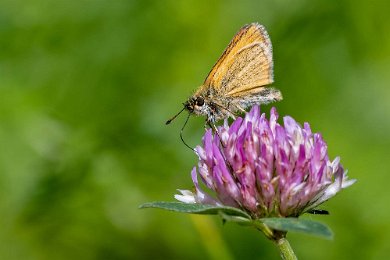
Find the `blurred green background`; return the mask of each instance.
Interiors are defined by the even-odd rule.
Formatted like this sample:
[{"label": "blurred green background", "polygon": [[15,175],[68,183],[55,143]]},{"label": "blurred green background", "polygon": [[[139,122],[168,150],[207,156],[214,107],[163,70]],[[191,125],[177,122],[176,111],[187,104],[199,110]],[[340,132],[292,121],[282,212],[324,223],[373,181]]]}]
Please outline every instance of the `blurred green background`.
[{"label": "blurred green background", "polygon": [[[199,86],[232,37],[243,24],[257,21],[265,25],[273,42],[275,66],[275,86],[283,92],[284,100],[275,104],[281,116],[289,114],[300,122],[309,121],[313,130],[322,133],[328,144],[331,159],[339,154],[351,177],[359,181],[326,204],[331,216],[307,216],[330,225],[335,234],[334,241],[329,241],[298,234],[289,234],[290,242],[300,259],[384,259],[390,256],[389,152],[390,140],[390,8],[387,1],[320,1],[298,0],[236,1],[176,0],[158,1],[53,1],[47,0],[3,1],[0,6],[0,259],[279,259],[277,250],[260,232],[231,224],[223,225],[217,217],[196,217],[157,210],[138,210],[141,203],[158,200],[172,200],[177,188],[191,188],[190,171],[197,159],[180,141],[179,132],[186,116],[182,116],[169,126],[165,126],[165,121],[182,107],[181,103]],[[203,133],[203,118],[192,118],[184,134],[188,144],[197,145]],[[270,106],[264,106],[262,111],[269,111]]]}]

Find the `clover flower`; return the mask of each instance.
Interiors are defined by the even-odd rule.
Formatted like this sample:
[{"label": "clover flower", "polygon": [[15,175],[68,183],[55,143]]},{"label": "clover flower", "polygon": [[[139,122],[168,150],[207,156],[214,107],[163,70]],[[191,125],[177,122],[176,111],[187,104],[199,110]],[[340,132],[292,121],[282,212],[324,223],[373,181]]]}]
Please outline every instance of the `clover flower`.
[{"label": "clover flower", "polygon": [[[276,109],[272,107],[269,121],[263,112],[260,116],[260,110],[258,106],[254,106],[244,119],[239,117],[229,126],[226,119],[223,126],[218,127],[218,133],[213,134],[211,129],[207,130],[203,138],[203,146],[197,146],[195,150],[199,158],[198,167],[194,167],[191,174],[195,188],[194,192],[187,190],[179,190],[182,195],[175,195],[176,199],[182,202],[234,207],[246,211],[253,219],[268,217],[296,217],[315,208],[333,196],[341,190],[353,184],[356,180],[348,180],[347,173],[342,166],[338,157],[331,162],[328,157],[327,146],[320,133],[312,133],[308,122],[301,126],[290,116],[284,116],[283,121],[283,126],[277,122],[278,116]],[[198,180],[198,174],[203,183],[212,193],[203,191]]]}]

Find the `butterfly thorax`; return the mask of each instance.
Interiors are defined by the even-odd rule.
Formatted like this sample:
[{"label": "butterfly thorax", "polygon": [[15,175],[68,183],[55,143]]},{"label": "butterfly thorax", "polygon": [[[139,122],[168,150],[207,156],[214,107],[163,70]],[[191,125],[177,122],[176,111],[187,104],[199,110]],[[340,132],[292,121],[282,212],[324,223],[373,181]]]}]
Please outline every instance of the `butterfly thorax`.
[{"label": "butterfly thorax", "polygon": [[230,116],[228,110],[230,105],[227,99],[220,99],[218,93],[210,93],[210,91],[200,93],[196,93],[192,96],[183,104],[186,110],[192,114],[206,117],[206,121],[210,123],[214,123],[219,120]]}]

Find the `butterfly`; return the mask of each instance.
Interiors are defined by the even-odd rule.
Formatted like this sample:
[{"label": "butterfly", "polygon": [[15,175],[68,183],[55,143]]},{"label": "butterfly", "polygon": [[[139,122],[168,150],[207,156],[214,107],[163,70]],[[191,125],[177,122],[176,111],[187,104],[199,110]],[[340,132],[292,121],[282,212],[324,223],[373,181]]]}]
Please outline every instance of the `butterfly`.
[{"label": "butterfly", "polygon": [[223,53],[207,76],[204,82],[187,101],[183,103],[183,109],[165,123],[170,124],[179,114],[185,110],[189,112],[186,123],[190,115],[200,115],[206,117],[206,123],[211,126],[215,126],[216,121],[230,117],[235,118],[239,112],[245,112],[247,108],[257,104],[266,104],[283,99],[280,91],[274,88],[267,86],[273,83],[273,67],[272,46],[269,35],[263,26],[257,23],[251,23],[241,28],[231,41]]}]

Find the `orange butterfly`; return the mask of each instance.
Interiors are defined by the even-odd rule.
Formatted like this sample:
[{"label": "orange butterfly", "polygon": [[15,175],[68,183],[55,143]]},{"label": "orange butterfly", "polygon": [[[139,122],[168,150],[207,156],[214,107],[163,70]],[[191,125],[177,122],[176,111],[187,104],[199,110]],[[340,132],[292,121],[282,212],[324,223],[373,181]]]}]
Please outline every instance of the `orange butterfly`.
[{"label": "orange butterfly", "polygon": [[165,123],[168,124],[178,116],[182,111],[187,110],[191,114],[206,116],[206,121],[211,127],[218,120],[230,117],[235,118],[238,112],[245,112],[245,109],[255,104],[265,104],[283,99],[280,91],[276,89],[266,86],[273,83],[273,68],[272,47],[270,39],[267,32],[263,26],[257,23],[252,23],[241,28],[231,41],[217,62],[209,73],[204,82],[188,100],[183,104],[184,108],[172,118]]}]

